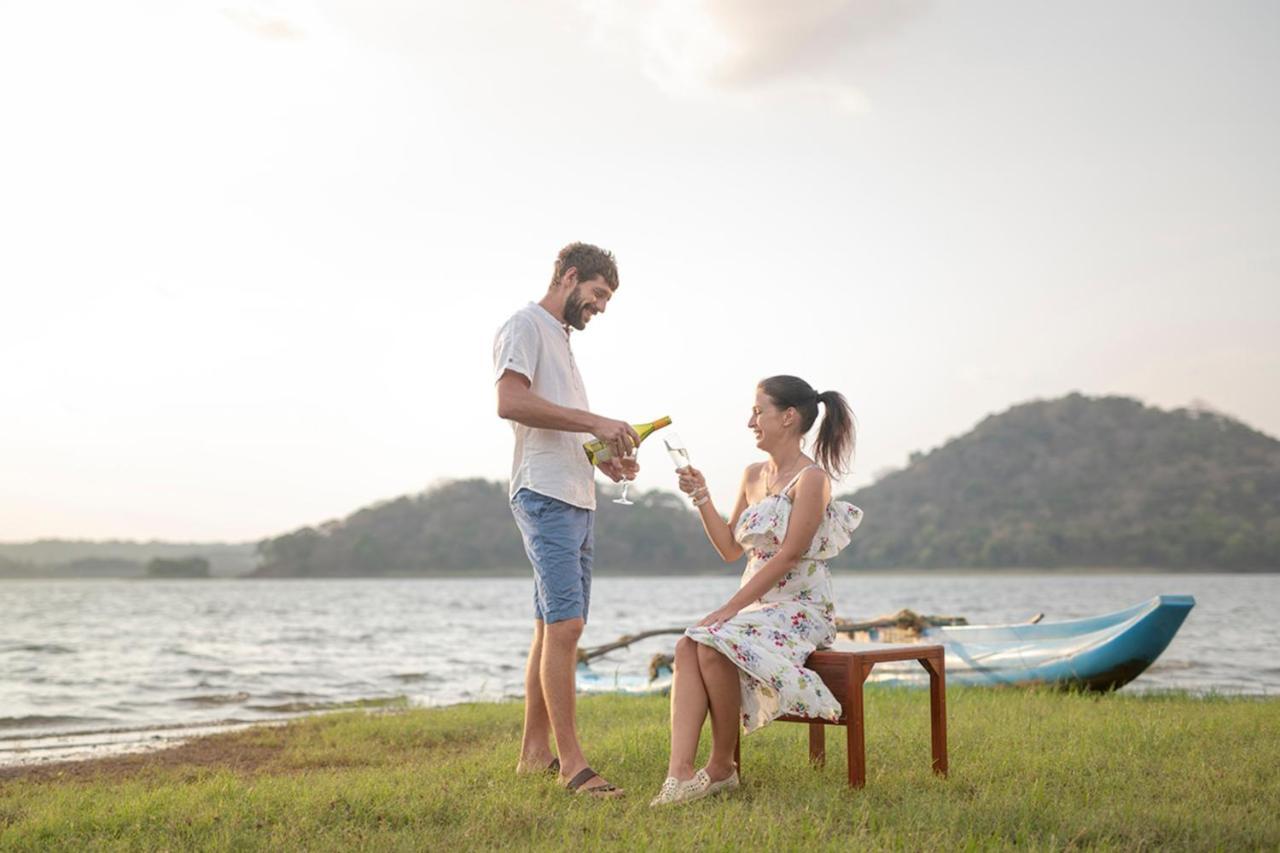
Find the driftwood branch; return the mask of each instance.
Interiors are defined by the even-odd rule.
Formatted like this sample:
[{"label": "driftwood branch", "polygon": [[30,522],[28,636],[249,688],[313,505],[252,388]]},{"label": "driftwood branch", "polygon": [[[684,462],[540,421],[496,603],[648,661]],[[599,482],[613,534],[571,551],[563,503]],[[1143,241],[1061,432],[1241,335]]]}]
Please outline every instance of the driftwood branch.
[{"label": "driftwood branch", "polygon": [[584,663],[618,649],[624,648],[636,642],[654,636],[674,634],[684,634],[686,627],[673,627],[671,628],[654,629],[634,634],[624,635],[615,641],[587,649],[578,648],[578,663]]},{"label": "driftwood branch", "polygon": [[890,614],[863,621],[855,621],[836,618],[836,630],[841,633],[850,633],[880,628],[894,628],[919,632],[929,627],[967,625],[967,619],[961,616],[943,615],[922,615],[908,609],[903,609],[894,614]]},{"label": "driftwood branch", "polygon": [[[967,619],[960,616],[917,614],[906,608],[897,613],[878,617],[863,622],[836,618],[837,632],[849,633],[880,628],[895,628],[919,632],[929,627],[959,625],[968,625]],[[644,631],[634,634],[624,635],[612,642],[585,649],[578,648],[577,659],[579,663],[587,663],[610,652],[627,647],[634,643],[654,636],[683,634],[686,627],[672,627]],[[656,660],[651,663],[651,678],[654,667],[664,665]]]}]

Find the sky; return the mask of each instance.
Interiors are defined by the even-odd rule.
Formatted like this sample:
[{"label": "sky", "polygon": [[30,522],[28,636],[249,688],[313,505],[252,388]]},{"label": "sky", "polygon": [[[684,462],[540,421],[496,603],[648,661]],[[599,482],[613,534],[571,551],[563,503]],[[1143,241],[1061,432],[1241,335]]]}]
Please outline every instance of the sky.
[{"label": "sky", "polygon": [[[846,394],[858,418],[858,457],[839,490],[858,488],[1014,404],[1071,393],[1128,395],[1165,408],[1200,401],[1280,436],[1280,5],[1269,2],[1007,2],[496,0],[97,0],[0,5],[0,542],[47,538],[255,541],[458,477],[506,478],[510,468],[511,428],[496,417],[490,350],[495,330],[511,313],[544,294],[558,248],[581,239],[614,251],[622,283],[607,311],[572,339],[595,412],[637,422],[669,414],[720,505],[730,504],[743,466],[760,458],[746,424],[757,380],[783,372]],[[638,489],[676,487],[659,445],[643,446]]]}]

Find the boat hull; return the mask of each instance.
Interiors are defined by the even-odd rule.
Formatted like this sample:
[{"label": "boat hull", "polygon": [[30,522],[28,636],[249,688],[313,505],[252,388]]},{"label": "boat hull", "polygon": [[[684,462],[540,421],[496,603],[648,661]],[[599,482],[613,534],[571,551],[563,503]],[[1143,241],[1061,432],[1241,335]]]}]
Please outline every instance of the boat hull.
[{"label": "boat hull", "polygon": [[[1133,607],[1101,616],[1066,621],[1016,625],[939,627],[926,629],[918,637],[919,642],[943,644],[946,650],[947,681],[952,684],[1029,686],[1044,685],[1095,691],[1112,691],[1138,678],[1166,649],[1195,603],[1192,596],[1162,595]],[[878,666],[869,680],[880,682],[923,682],[923,674],[909,668]],[[873,631],[858,635],[858,640],[889,640]],[[901,635],[893,635],[893,642],[902,642]]]}]

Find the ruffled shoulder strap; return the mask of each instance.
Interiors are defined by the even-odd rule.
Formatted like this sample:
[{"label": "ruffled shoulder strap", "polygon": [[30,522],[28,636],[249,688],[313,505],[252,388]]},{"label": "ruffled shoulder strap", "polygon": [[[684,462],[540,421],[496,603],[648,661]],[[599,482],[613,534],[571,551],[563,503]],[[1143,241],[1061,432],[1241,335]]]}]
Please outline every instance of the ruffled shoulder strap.
[{"label": "ruffled shoulder strap", "polygon": [[821,466],[816,464],[810,464],[799,471],[779,494],[786,496],[790,499],[789,492],[792,490],[804,473],[813,468],[821,468]]}]

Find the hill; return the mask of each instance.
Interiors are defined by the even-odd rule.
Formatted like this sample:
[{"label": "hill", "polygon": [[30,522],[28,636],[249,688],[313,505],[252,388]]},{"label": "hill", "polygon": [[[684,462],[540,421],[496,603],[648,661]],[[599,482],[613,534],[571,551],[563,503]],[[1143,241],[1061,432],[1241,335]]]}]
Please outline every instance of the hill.
[{"label": "hill", "polygon": [[1124,397],[1090,398],[1075,394],[1060,399],[1027,403],[985,419],[970,432],[929,453],[914,456],[910,466],[858,491],[851,499],[867,512],[866,523],[838,564],[869,567],[1155,567],[1172,569],[1251,570],[1280,568],[1280,442],[1229,417],[1199,409],[1161,410]]}]

